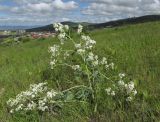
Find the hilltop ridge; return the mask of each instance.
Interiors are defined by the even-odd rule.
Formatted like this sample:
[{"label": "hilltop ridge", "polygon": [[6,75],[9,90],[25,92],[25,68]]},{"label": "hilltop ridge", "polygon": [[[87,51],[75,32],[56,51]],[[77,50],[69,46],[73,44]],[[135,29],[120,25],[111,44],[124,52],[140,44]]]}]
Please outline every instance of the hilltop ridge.
[{"label": "hilltop ridge", "polygon": [[[147,15],[145,16],[135,17],[123,19],[111,21],[103,23],[98,23],[92,24],[94,23],[80,22],[69,22],[71,21],[61,22],[61,23],[65,25],[69,25],[71,27],[75,28],[79,25],[77,24],[82,24],[82,25],[87,27],[89,30],[103,28],[110,27],[114,27],[121,26],[129,24],[136,24],[143,23],[147,22],[160,21],[160,15]],[[44,26],[35,28],[27,29],[28,32],[33,32],[48,31],[53,32],[55,31],[53,27],[53,24],[51,24]]]}]

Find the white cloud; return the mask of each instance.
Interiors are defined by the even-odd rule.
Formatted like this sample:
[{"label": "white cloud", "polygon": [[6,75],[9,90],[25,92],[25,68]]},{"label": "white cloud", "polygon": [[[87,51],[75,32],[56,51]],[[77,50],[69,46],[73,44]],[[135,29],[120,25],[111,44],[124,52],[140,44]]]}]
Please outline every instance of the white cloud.
[{"label": "white cloud", "polygon": [[68,10],[77,8],[77,6],[76,2],[72,1],[67,2],[65,3],[61,0],[55,0],[55,2],[54,0],[52,4],[53,6],[53,7],[57,9]]},{"label": "white cloud", "polygon": [[[89,2],[89,5],[81,11],[85,15],[90,15],[95,16],[99,17],[100,19],[104,21],[108,19],[109,20],[120,18],[124,18],[129,17],[138,16],[150,14],[160,14],[160,0],[81,0],[84,2]],[[95,21],[96,19],[96,17],[95,17]]]},{"label": "white cloud", "polygon": [[54,21],[63,21],[63,18],[68,18],[67,20],[69,20],[70,19],[66,16],[69,16],[73,14],[75,10],[76,9],[78,8],[78,4],[76,2],[72,1],[54,0],[14,0],[11,2],[15,2],[15,5],[11,6],[4,5],[0,5],[0,15],[1,15],[2,12],[9,16],[5,17],[8,18],[6,22],[3,17],[3,20],[1,16],[0,16],[0,20],[1,24],[7,22],[8,24],[10,20],[11,23],[16,22],[18,22],[18,24],[25,23],[36,24],[40,24],[40,22],[43,24],[48,24]]},{"label": "white cloud", "polygon": [[[11,21],[9,22],[16,22],[19,24],[23,23],[38,24],[42,23],[43,24],[47,24],[52,22],[53,21],[69,21],[67,20],[74,21],[78,21],[99,22],[103,22],[118,19],[136,16],[138,16],[150,14],[160,14],[160,0],[0,0],[1,1],[5,2],[6,1],[14,3],[11,7],[11,5],[0,5],[0,22],[3,23]],[[4,17],[2,20],[2,16],[6,16],[6,21]],[[83,3],[83,5],[79,4]],[[78,2],[81,1],[81,3]]]}]

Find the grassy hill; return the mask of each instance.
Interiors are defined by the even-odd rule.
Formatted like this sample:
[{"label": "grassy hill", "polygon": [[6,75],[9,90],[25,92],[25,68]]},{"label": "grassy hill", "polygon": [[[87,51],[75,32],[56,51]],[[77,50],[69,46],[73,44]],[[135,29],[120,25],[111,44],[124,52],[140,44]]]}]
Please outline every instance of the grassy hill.
[{"label": "grassy hill", "polygon": [[[55,31],[53,27],[53,24],[51,24],[44,26],[35,28],[27,29],[27,32],[40,32],[47,31],[54,32]],[[67,22],[60,22],[64,25],[68,25],[73,28],[75,28],[80,24],[84,26],[86,26],[90,25],[90,23],[82,22],[77,23],[75,22],[65,21]]]},{"label": "grassy hill", "polygon": [[[92,37],[97,41],[97,45],[96,52],[103,56],[109,57],[117,64],[117,68],[123,72],[126,72],[131,79],[135,79],[139,81],[138,90],[139,97],[144,100],[140,101],[137,98],[136,104],[136,108],[126,111],[112,111],[109,109],[104,108],[100,108],[104,112],[99,113],[101,117],[101,121],[118,121],[117,117],[122,120],[124,119],[121,117],[123,113],[128,121],[149,121],[147,122],[156,121],[156,122],[160,121],[160,75],[159,77],[160,71],[160,22],[152,22],[148,23],[133,25],[128,25],[126,26],[107,29],[96,30],[90,33],[91,37]],[[6,102],[9,98],[14,97],[23,90],[28,88],[30,83],[34,83],[43,82],[46,78],[51,86],[55,87],[55,82],[48,79],[49,74],[45,74],[48,70],[50,56],[48,52],[48,47],[58,41],[52,38],[48,39],[38,40],[32,40],[32,41],[13,46],[0,46],[0,111],[0,120],[5,121],[14,122],[18,122],[38,121],[38,116],[35,114],[28,113],[28,115],[19,115],[11,117],[8,113],[6,107]],[[74,111],[70,113],[63,112],[60,116],[55,115],[55,117],[46,114],[46,121],[50,122],[75,121],[84,122],[88,120],[86,111],[78,111],[77,106],[74,105],[70,107]]]},{"label": "grassy hill", "polygon": [[[145,16],[135,17],[123,19],[107,22],[103,23],[93,24],[94,23],[79,22],[79,23],[67,21],[65,22],[60,22],[64,25],[68,25],[73,28],[78,28],[76,27],[80,24],[84,26],[88,29],[91,30],[105,28],[115,27],[120,26],[134,24],[138,24],[148,22],[160,21],[160,15],[147,15]],[[52,24],[51,24],[49,25],[48,25],[40,27],[29,29],[27,29],[27,32],[34,32],[49,31],[53,32],[55,31]]]},{"label": "grassy hill", "polygon": [[160,21],[160,15],[147,15],[145,16],[135,17],[123,19],[112,21],[104,23],[96,24],[89,25],[88,27],[92,29],[105,28],[110,27],[108,28],[112,27],[123,26],[123,25],[138,24],[148,22]]}]

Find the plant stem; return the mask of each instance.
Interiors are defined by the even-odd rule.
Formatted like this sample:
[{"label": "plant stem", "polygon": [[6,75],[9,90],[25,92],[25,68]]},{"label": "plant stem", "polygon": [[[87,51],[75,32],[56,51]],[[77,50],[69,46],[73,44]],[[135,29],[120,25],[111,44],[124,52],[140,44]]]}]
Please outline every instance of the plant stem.
[{"label": "plant stem", "polygon": [[62,90],[63,94],[65,92],[67,92],[74,89],[83,87],[89,89],[88,87],[83,85],[78,85],[80,86],[75,86],[70,88],[63,91]]}]

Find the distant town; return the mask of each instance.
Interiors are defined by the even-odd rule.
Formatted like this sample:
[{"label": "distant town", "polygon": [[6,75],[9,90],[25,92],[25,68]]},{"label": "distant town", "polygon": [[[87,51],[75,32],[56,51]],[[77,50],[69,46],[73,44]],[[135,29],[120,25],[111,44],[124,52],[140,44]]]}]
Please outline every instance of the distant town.
[{"label": "distant town", "polygon": [[0,39],[11,37],[15,38],[26,37],[30,37],[34,39],[43,38],[54,37],[55,35],[55,33],[51,32],[46,32],[48,31],[44,32],[28,32],[25,30],[18,30],[14,31],[6,30],[2,31],[1,29],[0,34]]}]

